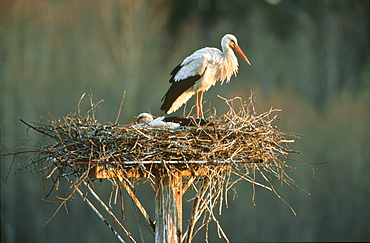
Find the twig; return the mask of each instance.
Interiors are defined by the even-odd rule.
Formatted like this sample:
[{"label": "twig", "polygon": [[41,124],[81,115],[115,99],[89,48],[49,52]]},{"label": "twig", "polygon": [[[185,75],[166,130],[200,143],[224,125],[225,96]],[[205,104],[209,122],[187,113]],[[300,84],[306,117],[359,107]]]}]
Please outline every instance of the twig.
[{"label": "twig", "polygon": [[56,139],[58,138],[54,136],[45,132],[38,128],[34,126],[33,126],[21,119],[20,120],[21,122],[33,129],[43,134],[52,138]]},{"label": "twig", "polygon": [[119,108],[118,112],[114,125],[117,125],[118,123],[118,122],[122,108],[123,103],[125,98],[126,92],[127,91],[124,91],[122,97]]}]

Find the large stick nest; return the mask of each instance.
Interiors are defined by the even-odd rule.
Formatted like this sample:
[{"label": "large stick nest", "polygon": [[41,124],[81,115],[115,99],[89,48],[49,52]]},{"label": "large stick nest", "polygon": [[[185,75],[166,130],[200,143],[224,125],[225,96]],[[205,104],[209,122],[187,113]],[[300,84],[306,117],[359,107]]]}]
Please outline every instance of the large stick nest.
[{"label": "large stick nest", "polygon": [[[208,118],[210,125],[204,126],[182,127],[175,129],[152,127],[124,126],[98,123],[94,114],[97,104],[93,104],[92,108],[83,115],[72,113],[65,117],[51,120],[49,124],[26,124],[54,140],[54,142],[41,146],[38,159],[33,163],[46,162],[52,167],[56,166],[64,172],[82,173],[86,168],[86,164],[91,163],[130,165],[135,161],[139,163],[143,161],[178,161],[179,163],[200,161],[205,162],[234,162],[257,163],[261,166],[268,167],[280,167],[281,158],[286,158],[289,153],[294,152],[286,145],[295,141],[288,138],[293,135],[281,131],[272,124],[277,118],[276,112],[280,112],[279,108],[270,110],[257,115],[252,101],[244,102],[239,98],[225,101],[229,108],[228,112],[220,116],[213,115]],[[234,109],[235,105],[240,109],[237,113]]]}]

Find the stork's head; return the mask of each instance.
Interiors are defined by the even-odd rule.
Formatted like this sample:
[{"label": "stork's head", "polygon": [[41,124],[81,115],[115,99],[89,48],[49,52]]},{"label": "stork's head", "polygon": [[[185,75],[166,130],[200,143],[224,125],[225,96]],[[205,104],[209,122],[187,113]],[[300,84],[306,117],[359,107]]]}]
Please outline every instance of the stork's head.
[{"label": "stork's head", "polygon": [[133,121],[126,125],[124,126],[127,127],[134,126],[141,125],[139,126],[145,125],[153,121],[153,116],[151,114],[147,113],[142,113],[138,115],[136,120]]},{"label": "stork's head", "polygon": [[136,122],[140,124],[147,124],[153,121],[153,116],[151,114],[147,113],[142,113],[138,115]]},{"label": "stork's head", "polygon": [[227,45],[231,47],[232,48],[234,48],[235,45],[238,45],[237,40],[237,38],[233,35],[231,34],[227,34],[222,38],[221,43],[222,46]]},{"label": "stork's head", "polygon": [[230,34],[227,34],[222,38],[221,43],[223,50],[228,47],[230,47],[236,51],[250,66],[251,64],[250,62],[243,52],[239,46],[238,47],[237,39],[234,35]]}]

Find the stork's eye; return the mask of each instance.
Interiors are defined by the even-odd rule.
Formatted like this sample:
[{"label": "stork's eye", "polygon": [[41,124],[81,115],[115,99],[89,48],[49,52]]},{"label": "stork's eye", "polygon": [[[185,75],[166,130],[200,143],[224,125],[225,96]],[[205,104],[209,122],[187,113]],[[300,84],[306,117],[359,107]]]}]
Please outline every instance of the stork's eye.
[{"label": "stork's eye", "polygon": [[231,39],[230,42],[230,46],[233,48],[236,44],[235,40]]}]

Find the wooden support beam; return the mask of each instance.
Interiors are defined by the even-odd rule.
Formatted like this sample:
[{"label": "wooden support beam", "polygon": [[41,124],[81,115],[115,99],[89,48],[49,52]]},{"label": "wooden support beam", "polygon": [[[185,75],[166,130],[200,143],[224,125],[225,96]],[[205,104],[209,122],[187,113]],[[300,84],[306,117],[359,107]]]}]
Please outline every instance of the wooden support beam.
[{"label": "wooden support beam", "polygon": [[97,166],[93,166],[92,168],[91,166],[88,176],[91,178],[96,178],[100,179],[113,178],[122,177],[126,178],[139,177],[148,177],[147,173],[144,172],[136,168],[127,169],[127,170],[118,169],[113,167]]},{"label": "wooden support beam", "polygon": [[[93,166],[90,170],[88,176],[88,177],[93,178],[101,179],[112,178],[122,177],[126,178],[139,177],[148,177],[148,173],[136,168],[125,169],[125,170],[119,168],[100,166]],[[206,168],[198,168],[198,170],[193,169],[193,171],[186,169],[176,172],[181,174],[181,176],[202,176],[208,173],[209,170]]]},{"label": "wooden support beam", "polygon": [[156,221],[155,228],[155,243],[181,243],[182,237],[182,176],[180,172],[169,173],[159,171],[156,175],[156,184],[155,207],[155,217]]}]

